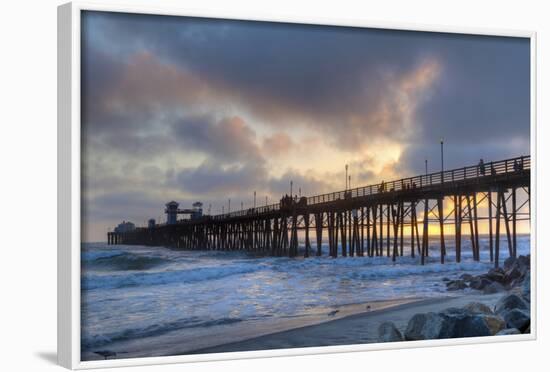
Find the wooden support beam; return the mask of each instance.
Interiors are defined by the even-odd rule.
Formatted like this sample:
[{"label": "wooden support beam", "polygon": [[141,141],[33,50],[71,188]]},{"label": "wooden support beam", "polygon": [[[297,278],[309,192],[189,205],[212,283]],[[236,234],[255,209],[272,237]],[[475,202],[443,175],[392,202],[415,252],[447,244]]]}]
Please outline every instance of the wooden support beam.
[{"label": "wooden support beam", "polygon": [[428,243],[429,235],[429,230],[428,232],[429,226],[428,215],[429,211],[428,206],[429,208],[429,203],[428,199],[425,199],[424,207],[423,226],[423,240],[422,247],[421,260],[421,264],[424,265],[425,263],[425,258],[427,255],[428,248],[429,242]]},{"label": "wooden support beam", "polygon": [[489,188],[489,191],[487,192],[488,204],[488,214],[489,240],[489,244],[490,262],[493,262],[494,258],[493,234],[493,217],[492,192]]},{"label": "wooden support beam", "polygon": [[443,198],[438,198],[437,202],[438,206],[439,225],[440,231],[440,262],[443,264],[445,261],[446,250],[445,247],[444,228],[443,213]]},{"label": "wooden support beam", "polygon": [[345,212],[339,212],[338,215],[340,225],[341,235],[341,242],[342,256],[346,257],[347,255],[347,234],[346,221],[346,217],[347,213]]},{"label": "wooden support beam", "polygon": [[365,243],[364,238],[365,217],[365,207],[361,207],[361,224],[360,243],[360,256],[364,256]]},{"label": "wooden support beam", "polygon": [[379,255],[382,256],[383,254],[384,246],[383,248],[384,240],[384,217],[383,206],[384,205],[380,204],[379,223],[380,227],[379,242]]},{"label": "wooden support beam", "polygon": [[390,229],[391,221],[390,210],[390,206],[389,203],[386,207],[387,214],[386,233],[386,247],[387,257],[390,257]]},{"label": "wooden support beam", "polygon": [[323,223],[323,213],[316,213],[315,216],[316,231],[317,251],[317,256],[321,256],[322,254],[322,243]]},{"label": "wooden support beam", "polygon": [[505,225],[506,232],[509,251],[509,256],[513,258],[513,251],[511,235],[509,223],[509,217],[507,211],[507,204],[505,195],[505,191],[504,189],[501,193],[502,203],[502,214]]},{"label": "wooden support beam", "polygon": [[311,248],[310,246],[309,231],[309,213],[305,213],[303,217],[304,218],[305,230],[305,248],[304,257],[309,257],[309,252]]},{"label": "wooden support beam", "polygon": [[495,249],[495,267],[499,267],[500,240],[500,226],[501,204],[501,196],[502,192],[500,188],[499,188],[497,192],[497,197],[496,216]]},{"label": "wooden support beam", "polygon": [[470,234],[472,249],[472,253],[474,261],[478,261],[476,254],[476,249],[475,234],[473,221],[473,217],[470,194],[466,196],[467,200],[468,216],[468,221],[470,229]]},{"label": "wooden support beam", "polygon": [[404,206],[404,202],[402,201],[401,200],[400,205],[401,206],[399,215],[400,217],[399,221],[400,225],[400,256],[403,256],[404,252],[404,217],[405,219],[404,213],[405,215]]},{"label": "wooden support beam", "polygon": [[[395,261],[398,254],[398,228],[399,224],[398,219],[398,211],[394,207],[393,205],[389,205],[389,207],[391,211],[392,222],[393,228],[393,235],[394,241],[392,253],[392,261]],[[399,209],[399,205],[397,208]]]},{"label": "wooden support beam", "polygon": [[375,204],[372,208],[373,219],[372,236],[372,242],[370,255],[371,257],[375,255],[378,256],[378,241],[377,234],[378,236],[377,219],[377,212],[378,208]]},{"label": "wooden support beam", "polygon": [[411,225],[410,223],[411,237],[411,257],[415,258],[415,239],[416,211],[416,204],[413,200],[410,205],[410,211],[411,209],[410,217]]},{"label": "wooden support beam", "polygon": [[516,191],[516,187],[512,188],[512,235],[513,257],[517,257],[517,220]]},{"label": "wooden support beam", "polygon": [[476,261],[480,261],[480,251],[479,236],[478,219],[478,215],[477,210],[478,212],[477,201],[477,194],[475,191],[473,194],[473,201],[474,221],[475,240],[476,252]]},{"label": "wooden support beam", "polygon": [[368,205],[365,209],[366,213],[366,223],[367,235],[366,240],[367,246],[366,244],[367,255],[370,256],[371,256],[371,231],[370,212],[370,208]]}]

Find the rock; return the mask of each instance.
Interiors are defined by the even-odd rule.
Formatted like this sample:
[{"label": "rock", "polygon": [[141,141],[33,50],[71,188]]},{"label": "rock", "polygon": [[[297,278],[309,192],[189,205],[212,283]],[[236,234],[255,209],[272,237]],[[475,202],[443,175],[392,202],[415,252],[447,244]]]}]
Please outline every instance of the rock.
[{"label": "rock", "polygon": [[497,334],[497,333],[506,328],[506,322],[501,318],[497,316],[493,315],[484,315],[483,318],[490,331],[490,334],[493,335]]},{"label": "rock", "polygon": [[442,281],[447,282],[451,281],[450,280],[448,277],[444,277],[443,279],[442,277]]},{"label": "rock", "polygon": [[446,319],[447,324],[445,328],[449,328],[451,329],[449,337],[457,338],[458,337],[473,337],[493,335],[505,327],[505,322],[500,318],[494,315],[490,315],[481,313],[476,313],[466,308],[450,308],[441,313]]},{"label": "rock", "polygon": [[478,290],[483,290],[484,288],[492,283],[491,281],[484,277],[478,276],[476,276],[471,280],[469,284],[470,288]]},{"label": "rock", "polygon": [[517,264],[519,269],[524,276],[529,270],[530,272],[530,255],[525,255],[527,256],[519,256],[516,261],[516,265]]},{"label": "rock", "polygon": [[379,326],[378,331],[378,340],[381,342],[390,342],[403,341],[403,337],[401,333],[397,328],[393,322],[384,322]]},{"label": "rock", "polygon": [[530,325],[530,314],[528,310],[524,310],[516,308],[508,311],[503,314],[504,321],[506,322],[506,328],[516,328],[522,332],[526,330]]},{"label": "rock", "polygon": [[508,270],[515,266],[516,266],[516,264],[517,258],[513,257],[508,257],[504,262],[503,267],[504,265],[504,270]]},{"label": "rock", "polygon": [[518,329],[514,328],[505,328],[507,329],[503,329],[497,333],[496,332],[497,337],[499,335],[510,335],[521,334],[521,333]]},{"label": "rock", "polygon": [[444,330],[444,325],[445,319],[442,315],[431,312],[427,313],[415,314],[409,321],[404,336],[406,340],[420,340],[433,339],[448,338],[450,333]]},{"label": "rock", "polygon": [[441,339],[446,338],[469,337],[487,336],[495,334],[505,327],[505,322],[497,316],[480,313],[475,313],[467,309],[461,308],[450,308],[440,313],[435,313],[417,314],[410,319],[405,332],[405,340],[412,340]]},{"label": "rock", "polygon": [[489,280],[494,281],[501,283],[505,283],[505,272],[502,268],[498,267],[499,268],[494,268],[490,269],[486,276]]},{"label": "rock", "polygon": [[460,290],[464,289],[468,287],[466,283],[462,280],[460,279],[456,279],[458,280],[453,280],[446,283],[448,292],[449,291]]},{"label": "rock", "polygon": [[484,287],[483,292],[485,294],[491,294],[500,292],[505,290],[505,287],[500,283],[496,281]]},{"label": "rock", "polygon": [[523,297],[526,301],[530,302],[530,293],[531,283],[530,276],[530,272],[527,272],[521,286],[521,292]]},{"label": "rock", "polygon": [[504,279],[506,283],[510,283],[518,279],[521,279],[522,275],[522,274],[518,267],[514,266],[506,270],[504,274],[505,274]]},{"label": "rock", "polygon": [[470,274],[464,273],[466,274],[462,274],[459,278],[466,282],[469,282],[475,277]]},{"label": "rock", "polygon": [[503,297],[499,300],[495,306],[495,313],[503,316],[504,313],[514,309],[525,310],[529,310],[529,304],[519,296],[515,294],[510,294]]},{"label": "rock", "polygon": [[480,313],[488,315],[494,315],[491,309],[486,305],[482,303],[478,302],[472,302],[468,304],[463,308],[473,313]]}]

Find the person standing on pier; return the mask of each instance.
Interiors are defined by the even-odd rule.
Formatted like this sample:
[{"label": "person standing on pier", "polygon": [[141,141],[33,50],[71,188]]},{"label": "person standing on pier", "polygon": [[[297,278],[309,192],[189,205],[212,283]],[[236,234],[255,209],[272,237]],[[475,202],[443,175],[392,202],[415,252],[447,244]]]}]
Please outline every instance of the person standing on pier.
[{"label": "person standing on pier", "polygon": [[479,164],[479,170],[481,175],[484,176],[485,174],[485,165],[483,159],[480,159]]}]

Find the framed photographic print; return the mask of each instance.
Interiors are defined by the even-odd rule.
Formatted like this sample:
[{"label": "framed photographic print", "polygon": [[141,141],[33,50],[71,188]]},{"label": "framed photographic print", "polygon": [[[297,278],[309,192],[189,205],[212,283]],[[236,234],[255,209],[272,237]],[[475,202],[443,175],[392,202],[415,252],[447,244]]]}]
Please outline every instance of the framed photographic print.
[{"label": "framed photographic print", "polygon": [[59,46],[58,241],[58,349],[60,365],[74,369],[427,346],[528,340],[536,337],[535,280],[536,261],[535,208],[535,33],[406,26],[318,19],[281,19],[74,2],[58,7]]}]

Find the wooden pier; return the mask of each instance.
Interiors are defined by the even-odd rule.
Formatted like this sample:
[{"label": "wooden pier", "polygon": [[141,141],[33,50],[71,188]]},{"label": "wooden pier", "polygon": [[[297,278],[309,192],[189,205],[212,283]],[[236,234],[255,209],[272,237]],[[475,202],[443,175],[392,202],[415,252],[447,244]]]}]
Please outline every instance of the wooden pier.
[{"label": "wooden pier", "polygon": [[[303,247],[301,252],[305,257],[322,254],[323,237],[326,233],[330,256],[387,256],[395,260],[403,255],[418,256],[423,265],[429,253],[430,228],[436,225],[439,232],[439,259],[444,264],[447,254],[445,243],[445,226],[453,225],[456,261],[460,263],[463,245],[470,247],[474,260],[480,261],[480,244],[479,221],[487,221],[489,232],[489,253],[491,262],[499,266],[502,244],[506,241],[506,256],[517,257],[517,222],[530,219],[530,155],[515,158],[439,172],[321,195],[297,198],[283,197],[280,203],[229,213],[179,221],[175,224],[159,224],[152,227],[141,227],[126,233],[108,232],[108,244],[165,246],[177,249],[234,251],[241,250],[266,255],[296,257],[299,253],[299,246]],[[408,252],[404,251],[408,242]]]}]

